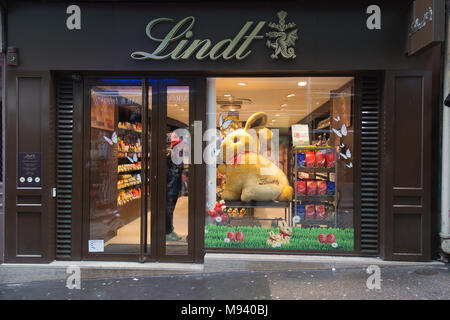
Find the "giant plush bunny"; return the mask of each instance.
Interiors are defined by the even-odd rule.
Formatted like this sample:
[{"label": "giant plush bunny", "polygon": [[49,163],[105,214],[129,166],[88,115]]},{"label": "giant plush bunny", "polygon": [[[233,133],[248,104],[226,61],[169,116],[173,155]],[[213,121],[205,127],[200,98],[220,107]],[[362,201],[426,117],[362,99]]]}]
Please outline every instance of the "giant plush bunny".
[{"label": "giant plush bunny", "polygon": [[222,157],[224,164],[219,165],[219,172],[226,175],[226,184],[222,194],[222,200],[240,200],[245,202],[252,201],[269,201],[273,200],[286,201],[292,201],[293,189],[289,184],[287,177],[281,169],[268,159],[259,153],[260,149],[259,139],[266,137],[270,140],[272,132],[264,127],[267,122],[267,114],[263,112],[259,112],[252,115],[247,121],[244,129],[239,129],[232,132],[225,137],[221,147]]}]

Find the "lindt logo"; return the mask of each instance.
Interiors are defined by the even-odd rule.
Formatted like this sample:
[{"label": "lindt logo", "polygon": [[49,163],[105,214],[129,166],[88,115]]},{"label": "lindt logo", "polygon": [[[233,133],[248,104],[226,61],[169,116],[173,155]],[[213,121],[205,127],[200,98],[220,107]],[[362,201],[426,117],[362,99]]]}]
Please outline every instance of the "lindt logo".
[{"label": "lindt logo", "polygon": [[[153,52],[136,51],[131,54],[131,57],[136,60],[145,60],[149,59],[160,60],[168,59],[177,60],[186,60],[194,56],[198,60],[203,60],[208,58],[212,60],[222,59],[227,60],[233,59],[242,60],[249,56],[253,52],[249,48],[250,44],[255,40],[263,39],[265,36],[260,34],[262,28],[266,25],[266,21],[259,21],[257,24],[252,21],[247,21],[236,35],[232,38],[225,39],[214,43],[209,39],[194,39],[194,33],[192,30],[195,23],[195,19],[192,15],[177,22],[163,38],[159,38],[155,36],[153,31],[160,24],[165,22],[174,23],[175,21],[170,18],[161,18],[155,19],[149,22],[146,27],[146,35],[153,41],[159,44]],[[265,34],[269,39],[274,39],[274,42],[267,41],[266,45],[270,48],[274,49],[274,53],[270,57],[277,60],[279,53],[284,58],[291,59],[295,59],[295,42],[298,38],[296,29],[287,33],[287,29],[295,26],[295,23],[285,24],[286,11],[278,11],[279,23],[269,23],[269,27],[276,30]],[[169,50],[169,44],[176,43],[175,49]]]}]

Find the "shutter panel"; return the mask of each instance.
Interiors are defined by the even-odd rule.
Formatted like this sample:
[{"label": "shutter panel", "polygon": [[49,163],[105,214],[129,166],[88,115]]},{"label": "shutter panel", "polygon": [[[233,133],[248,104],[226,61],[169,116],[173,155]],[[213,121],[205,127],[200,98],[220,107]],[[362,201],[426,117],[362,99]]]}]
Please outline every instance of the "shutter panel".
[{"label": "shutter panel", "polygon": [[360,251],[367,253],[378,253],[379,243],[379,178],[380,150],[379,146],[380,142],[380,114],[381,96],[380,81],[378,77],[374,76],[364,76],[361,80],[361,103],[360,126],[361,130],[360,151],[360,207],[361,212],[360,217]]},{"label": "shutter panel", "polygon": [[69,80],[60,79],[57,84],[57,173],[56,171],[57,183],[56,212],[56,259],[70,259],[72,254],[71,250],[72,244],[72,186],[73,170],[72,166],[73,128],[73,82]]}]

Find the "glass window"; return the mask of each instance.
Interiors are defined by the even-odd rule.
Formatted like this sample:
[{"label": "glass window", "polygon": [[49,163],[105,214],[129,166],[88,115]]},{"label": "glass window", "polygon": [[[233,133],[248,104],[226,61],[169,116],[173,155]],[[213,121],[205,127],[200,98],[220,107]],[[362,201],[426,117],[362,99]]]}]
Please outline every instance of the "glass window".
[{"label": "glass window", "polygon": [[354,128],[352,111],[353,93],[353,77],[308,77],[290,78],[215,78],[216,106],[207,106],[208,129],[216,131],[216,166],[207,166],[207,171],[205,247],[223,248],[321,250],[335,250],[352,251],[354,247],[353,214]]}]

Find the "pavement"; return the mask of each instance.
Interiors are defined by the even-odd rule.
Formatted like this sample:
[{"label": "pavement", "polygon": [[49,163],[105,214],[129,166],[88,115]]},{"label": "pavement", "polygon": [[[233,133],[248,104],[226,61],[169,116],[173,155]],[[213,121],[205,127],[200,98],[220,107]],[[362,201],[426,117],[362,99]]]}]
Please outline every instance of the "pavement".
[{"label": "pavement", "polygon": [[[387,300],[450,300],[450,266],[440,262],[422,263],[408,263],[388,262],[373,258],[312,257],[249,255],[209,255],[203,264],[142,264],[94,262],[82,262],[74,266],[80,268],[80,287],[69,289],[66,284],[77,284],[66,271],[70,263],[57,262],[49,265],[0,265],[0,300],[197,300]],[[370,266],[375,271],[370,274],[366,270]],[[379,270],[379,282],[375,281]]]}]

